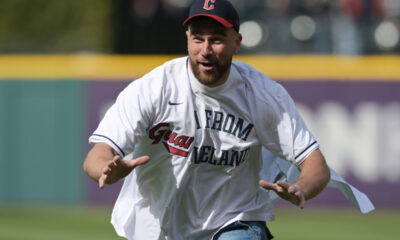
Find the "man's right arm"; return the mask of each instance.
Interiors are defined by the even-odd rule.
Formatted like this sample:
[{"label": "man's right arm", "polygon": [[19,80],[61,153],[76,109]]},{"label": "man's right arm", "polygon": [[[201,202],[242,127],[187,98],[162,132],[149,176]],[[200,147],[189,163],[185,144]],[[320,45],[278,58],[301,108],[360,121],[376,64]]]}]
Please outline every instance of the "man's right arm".
[{"label": "man's right arm", "polygon": [[133,160],[123,160],[114,149],[105,143],[96,143],[93,147],[89,152],[84,162],[83,166],[84,170],[91,178],[99,183],[99,187],[103,188],[105,184],[112,184],[123,178],[129,174],[136,166],[146,163],[150,158],[147,156],[143,156]]},{"label": "man's right arm", "polygon": [[118,155],[115,150],[108,145],[108,144],[99,142],[101,143],[96,143],[89,152],[84,162],[83,166],[84,170],[88,176],[90,176],[93,180],[98,181],[100,178],[102,174],[103,170],[107,165],[113,158],[114,156]]}]

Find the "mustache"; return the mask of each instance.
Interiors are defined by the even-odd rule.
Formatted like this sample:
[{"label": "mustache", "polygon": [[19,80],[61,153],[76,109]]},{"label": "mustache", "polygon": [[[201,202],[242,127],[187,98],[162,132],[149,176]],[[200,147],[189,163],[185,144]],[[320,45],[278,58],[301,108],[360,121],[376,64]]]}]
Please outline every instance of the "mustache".
[{"label": "mustache", "polygon": [[205,55],[207,56],[201,55],[203,56],[199,56],[199,60],[197,61],[212,61],[214,62],[218,60],[214,57],[216,56],[209,55]]},{"label": "mustache", "polygon": [[196,62],[199,64],[216,64],[217,66],[218,62],[216,59],[209,58],[206,58],[202,59],[198,59]]}]

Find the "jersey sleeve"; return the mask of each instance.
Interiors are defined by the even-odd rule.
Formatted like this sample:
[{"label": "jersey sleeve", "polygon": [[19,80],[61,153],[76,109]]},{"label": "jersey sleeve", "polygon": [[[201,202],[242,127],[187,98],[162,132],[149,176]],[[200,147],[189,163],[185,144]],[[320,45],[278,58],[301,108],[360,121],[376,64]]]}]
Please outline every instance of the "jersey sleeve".
[{"label": "jersey sleeve", "polygon": [[104,117],[100,122],[98,127],[89,138],[89,143],[94,144],[100,142],[104,142],[108,144],[122,156],[131,153],[134,149],[134,147],[141,139],[145,135],[152,118],[152,114],[151,93],[148,92],[146,88],[146,84],[142,84],[145,79],[138,79],[133,82],[124,89],[118,96],[114,104],[109,108]]},{"label": "jersey sleeve", "polygon": [[294,102],[286,90],[279,84],[264,77],[264,83],[255,92],[256,97],[255,108],[255,114],[257,114],[256,128],[257,134],[263,145],[274,154],[291,162],[297,165],[301,164],[309,154],[320,147],[297,110]]}]

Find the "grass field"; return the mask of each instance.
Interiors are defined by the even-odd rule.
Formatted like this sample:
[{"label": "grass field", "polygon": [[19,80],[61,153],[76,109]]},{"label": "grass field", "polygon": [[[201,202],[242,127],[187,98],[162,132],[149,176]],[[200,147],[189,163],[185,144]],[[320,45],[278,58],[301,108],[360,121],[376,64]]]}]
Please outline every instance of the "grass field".
[{"label": "grass field", "polygon": [[348,209],[333,208],[329,209],[325,208],[308,208],[301,210],[290,207],[287,209],[278,209],[276,213],[276,220],[267,224],[277,240],[359,240],[396,240],[400,239],[400,227],[398,226],[400,222],[400,209],[375,210],[365,215],[352,208]]},{"label": "grass field", "polygon": [[[280,207],[276,210],[277,216],[276,221],[267,224],[277,240],[338,240],[370,240],[374,239],[395,240],[400,239],[400,209],[376,210],[370,214],[364,215],[353,209],[328,208],[311,208],[300,210],[293,207],[284,208]],[[66,207],[4,207],[0,208],[0,240],[7,240],[93,240],[121,240],[122,238],[117,237],[109,221],[111,210],[110,206],[102,208]]]}]

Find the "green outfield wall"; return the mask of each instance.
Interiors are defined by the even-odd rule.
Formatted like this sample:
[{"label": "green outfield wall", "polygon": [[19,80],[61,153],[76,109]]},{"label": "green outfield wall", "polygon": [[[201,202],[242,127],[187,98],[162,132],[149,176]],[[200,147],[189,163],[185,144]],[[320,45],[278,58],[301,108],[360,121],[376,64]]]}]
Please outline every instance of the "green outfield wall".
[{"label": "green outfield wall", "polygon": [[84,147],[85,127],[83,85],[83,81],[64,79],[56,79],[49,81],[22,79],[16,81],[4,79],[0,83],[0,150],[1,154],[0,167],[0,202],[80,202],[83,198],[83,178],[81,168],[81,161]]}]

